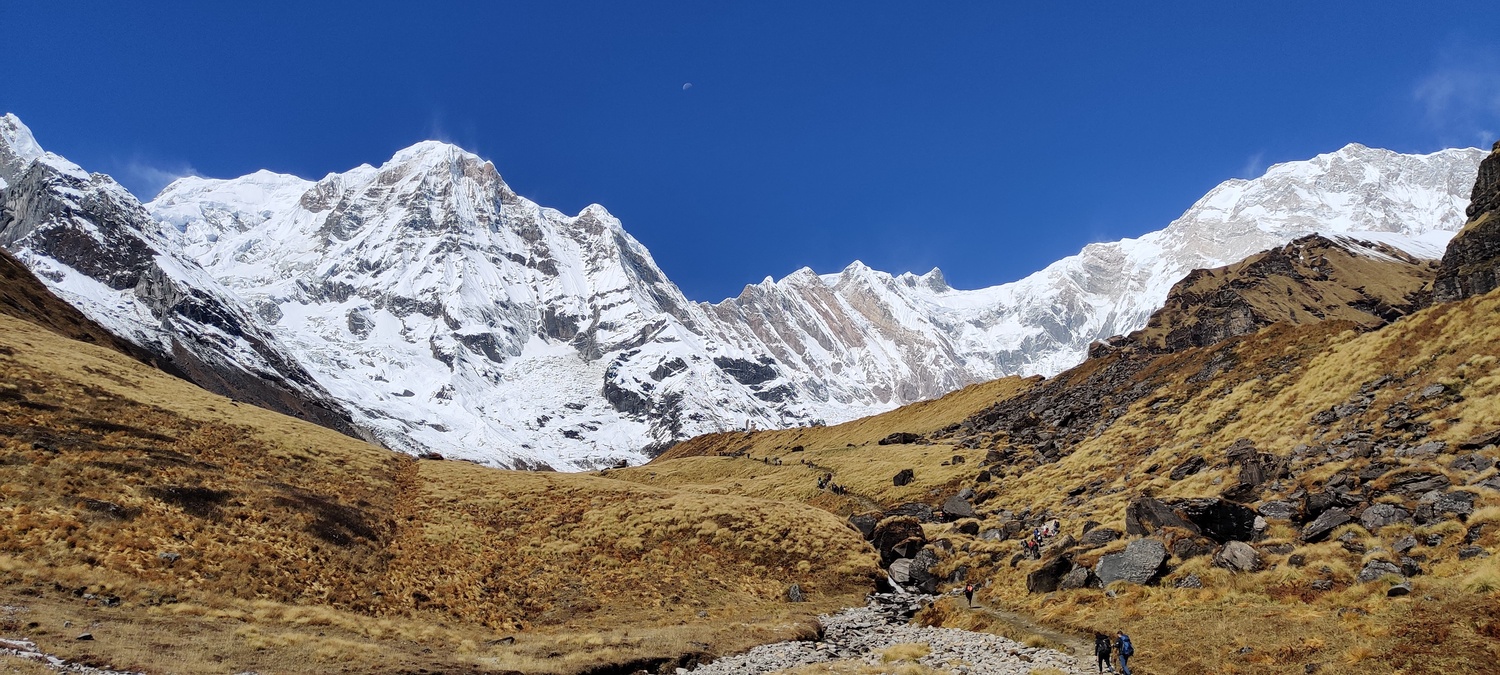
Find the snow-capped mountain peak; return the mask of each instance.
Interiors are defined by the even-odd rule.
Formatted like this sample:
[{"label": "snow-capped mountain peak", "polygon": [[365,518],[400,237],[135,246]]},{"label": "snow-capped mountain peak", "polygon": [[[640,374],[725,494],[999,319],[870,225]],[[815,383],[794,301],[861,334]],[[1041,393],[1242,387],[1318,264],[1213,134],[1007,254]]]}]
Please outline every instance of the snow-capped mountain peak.
[{"label": "snow-capped mountain peak", "polygon": [[[397,151],[389,160],[312,180],[264,171],[234,179],[182,178],[143,208],[108,179],[52,167],[20,120],[0,117],[0,191],[0,241],[100,323],[166,351],[192,344],[197,360],[241,369],[347,418],[347,428],[395,449],[446,454],[512,467],[575,469],[642,460],[648,448],[707,431],[842,421],[1008,374],[1051,374],[1081,362],[1091,341],[1140,329],[1176,281],[1195,268],[1221,266],[1314,232],[1353,236],[1430,257],[1461,223],[1480,150],[1451,150],[1418,157],[1354,145],[1304,161],[1277,164],[1258,179],[1225,181],[1164,229],[1133,239],[1095,244],[1020,281],[978,290],[952,289],[940,270],[893,275],[856,262],[826,275],[807,268],[745,287],[739,296],[715,304],[688,301],[614,215],[595,203],[570,216],[515,195],[491,162],[451,144],[428,140]],[[287,407],[290,401],[263,391],[256,401]],[[97,242],[76,252],[67,242]]]}]

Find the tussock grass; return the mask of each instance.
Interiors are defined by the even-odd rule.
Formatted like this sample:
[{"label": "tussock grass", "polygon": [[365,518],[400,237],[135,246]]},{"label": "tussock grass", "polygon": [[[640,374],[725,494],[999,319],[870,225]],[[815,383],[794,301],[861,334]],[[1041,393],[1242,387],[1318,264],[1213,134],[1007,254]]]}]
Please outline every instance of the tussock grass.
[{"label": "tussock grass", "polygon": [[[568,673],[646,658],[739,651],[762,642],[816,635],[816,613],[860,602],[878,571],[867,545],[835,515],[802,504],[679,491],[587,476],[496,471],[465,462],[417,461],[296,420],[214,396],[107,350],[71,342],[23,321],[0,315],[0,605],[25,608],[38,626],[25,629],[44,649],[70,659],[152,671],[165,660],[174,672],[440,671],[481,670]],[[62,625],[91,626],[96,642],[75,642]],[[810,602],[790,604],[784,594],[791,583],[798,583]]]}]

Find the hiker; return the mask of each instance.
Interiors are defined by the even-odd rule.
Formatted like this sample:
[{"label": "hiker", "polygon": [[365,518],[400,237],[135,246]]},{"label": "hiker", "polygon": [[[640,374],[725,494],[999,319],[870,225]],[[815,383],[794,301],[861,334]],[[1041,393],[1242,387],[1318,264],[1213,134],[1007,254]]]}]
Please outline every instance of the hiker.
[{"label": "hiker", "polygon": [[970,583],[965,586],[964,593],[968,607],[973,608],[973,597],[975,590],[974,583]]},{"label": "hiker", "polygon": [[1132,675],[1128,665],[1128,659],[1134,654],[1133,647],[1129,636],[1118,630],[1115,646],[1117,651],[1121,675]]},{"label": "hiker", "polygon": [[1108,637],[1101,633],[1095,633],[1095,650],[1098,672],[1101,673],[1108,672],[1113,673],[1114,671],[1111,661],[1112,651],[1112,646]]}]

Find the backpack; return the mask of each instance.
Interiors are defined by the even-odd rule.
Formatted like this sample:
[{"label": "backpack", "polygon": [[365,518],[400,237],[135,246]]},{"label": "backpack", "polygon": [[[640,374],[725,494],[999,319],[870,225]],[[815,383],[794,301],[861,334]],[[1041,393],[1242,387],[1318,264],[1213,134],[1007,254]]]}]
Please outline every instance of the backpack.
[{"label": "backpack", "polygon": [[1132,656],[1134,652],[1130,639],[1127,635],[1122,634],[1119,639],[1120,649],[1120,654],[1127,656]]}]

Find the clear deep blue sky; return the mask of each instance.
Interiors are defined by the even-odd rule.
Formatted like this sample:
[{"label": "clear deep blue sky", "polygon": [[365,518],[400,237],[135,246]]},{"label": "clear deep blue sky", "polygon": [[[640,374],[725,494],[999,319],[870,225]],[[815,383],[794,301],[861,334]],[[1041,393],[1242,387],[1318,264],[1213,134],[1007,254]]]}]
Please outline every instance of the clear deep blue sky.
[{"label": "clear deep blue sky", "polygon": [[234,177],[263,168],[314,178],[364,163],[379,164],[401,147],[430,137],[457,143],[492,160],[519,194],[570,213],[597,201],[619,217],[691,299],[717,301],[768,275],[780,277],[804,266],[830,273],[857,259],[892,273],[941,267],[955,287],[972,288],[1015,280],[1089,244],[1158,230],[1221,180],[1259,175],[1269,163],[1306,158],[1354,142],[1412,152],[1491,143],[1500,133],[1500,2],[1021,3],[751,2],[321,3],[192,3],[144,8],[128,3],[4,0],[0,12],[6,35],[0,73],[0,110],[18,113],[44,146],[94,171],[110,173],[147,200],[175,174]]}]

